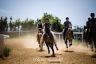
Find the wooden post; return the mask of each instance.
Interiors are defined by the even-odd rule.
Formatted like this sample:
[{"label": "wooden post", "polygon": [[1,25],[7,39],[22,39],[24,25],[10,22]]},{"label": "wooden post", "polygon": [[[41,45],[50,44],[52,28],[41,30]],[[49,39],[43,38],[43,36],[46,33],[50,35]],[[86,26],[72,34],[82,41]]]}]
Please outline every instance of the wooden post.
[{"label": "wooden post", "polygon": [[4,44],[4,38],[3,34],[0,34],[0,56],[3,56]]}]

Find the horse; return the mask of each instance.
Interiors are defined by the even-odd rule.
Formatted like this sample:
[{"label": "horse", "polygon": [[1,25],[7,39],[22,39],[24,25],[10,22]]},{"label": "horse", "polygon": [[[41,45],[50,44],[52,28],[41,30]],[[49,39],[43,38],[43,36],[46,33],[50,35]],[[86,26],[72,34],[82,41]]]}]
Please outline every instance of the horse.
[{"label": "horse", "polygon": [[48,55],[50,53],[50,49],[49,49],[50,47],[52,51],[52,55],[50,56],[55,57],[54,48],[54,44],[56,48],[58,51],[58,48],[55,41],[53,34],[50,32],[48,33],[43,34],[41,44],[41,48],[43,48],[43,43],[45,43],[48,51]]},{"label": "horse", "polygon": [[91,39],[89,39],[90,41],[89,42],[90,48],[91,46],[91,51],[96,52],[96,28],[94,29],[91,31],[90,30],[90,34],[87,36]]},{"label": "horse", "polygon": [[[70,46],[72,46],[72,39],[74,38],[73,34],[73,30],[72,32],[71,28],[68,28],[67,32],[66,30],[65,38],[65,42],[67,50]],[[69,41],[69,45],[68,43]]]},{"label": "horse", "polygon": [[85,34],[84,32],[85,40],[87,42],[84,42],[88,45],[86,46],[91,48],[91,51],[96,52],[96,35],[95,37],[96,33],[96,27],[92,26],[93,30],[92,29],[88,29],[88,28],[87,26],[84,30]]},{"label": "horse", "polygon": [[41,49],[40,44],[41,38],[43,34],[43,32],[41,28],[38,29],[37,37],[37,41],[39,45],[40,51],[43,51],[43,49]]}]

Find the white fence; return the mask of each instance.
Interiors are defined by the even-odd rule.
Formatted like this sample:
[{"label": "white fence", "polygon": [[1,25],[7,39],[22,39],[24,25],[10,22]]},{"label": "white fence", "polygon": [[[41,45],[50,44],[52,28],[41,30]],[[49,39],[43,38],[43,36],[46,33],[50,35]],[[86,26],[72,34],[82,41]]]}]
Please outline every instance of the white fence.
[{"label": "white fence", "polygon": [[[63,41],[63,32],[53,32],[53,31],[51,32],[55,35],[58,35],[59,37],[59,42],[62,38]],[[11,34],[11,32],[14,33],[12,32],[16,33],[17,32],[20,37],[22,33],[30,33],[28,32],[32,33],[32,31],[9,31]],[[82,36],[81,40],[82,38],[82,43],[83,41],[83,32],[73,32],[74,36],[76,34],[78,34]]]},{"label": "white fence", "polygon": [[[51,32],[55,35],[58,35],[59,37],[59,41],[62,39],[63,39],[63,32]],[[82,44],[83,42],[83,32],[73,32],[73,34],[78,34],[82,35]],[[60,38],[61,36],[62,38]]]}]

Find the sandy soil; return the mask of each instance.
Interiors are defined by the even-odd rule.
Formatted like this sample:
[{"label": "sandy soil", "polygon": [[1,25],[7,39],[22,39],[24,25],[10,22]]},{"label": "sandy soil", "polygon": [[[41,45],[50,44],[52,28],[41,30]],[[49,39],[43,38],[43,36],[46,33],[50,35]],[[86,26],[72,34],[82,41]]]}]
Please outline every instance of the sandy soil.
[{"label": "sandy soil", "polygon": [[62,41],[57,41],[58,46],[59,50],[60,51],[56,51],[56,48],[55,51],[56,57],[50,57],[50,54],[47,54],[47,50],[45,45],[44,47],[44,51],[42,52],[37,51],[39,50],[37,41],[36,40],[36,35],[28,35],[26,36],[15,38],[5,40],[5,44],[11,48],[11,52],[9,57],[5,58],[5,60],[2,60],[0,57],[0,64],[96,64],[96,58],[92,58],[93,53],[90,51],[91,50],[85,47],[80,44],[75,44],[74,45],[75,41],[73,41],[73,45],[69,50],[69,52],[64,51],[66,50],[64,42],[61,40]]}]

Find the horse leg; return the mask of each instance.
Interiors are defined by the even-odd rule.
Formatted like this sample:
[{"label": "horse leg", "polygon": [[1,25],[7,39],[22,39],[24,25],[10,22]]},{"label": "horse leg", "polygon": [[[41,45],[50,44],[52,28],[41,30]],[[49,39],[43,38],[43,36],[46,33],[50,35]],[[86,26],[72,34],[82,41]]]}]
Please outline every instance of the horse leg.
[{"label": "horse leg", "polygon": [[40,43],[39,45],[40,51],[43,51],[43,43]]},{"label": "horse leg", "polygon": [[95,49],[95,54],[96,52],[96,43],[94,43]]},{"label": "horse leg", "polygon": [[90,47],[91,45],[91,51],[94,51],[94,46],[92,41]]},{"label": "horse leg", "polygon": [[65,40],[66,48],[68,48],[67,40]]},{"label": "horse leg", "polygon": [[69,40],[69,46],[72,46],[72,40]]},{"label": "horse leg", "polygon": [[94,36],[94,50],[95,48],[94,52],[96,53],[96,36]]},{"label": "horse leg", "polygon": [[56,50],[59,50],[57,46],[57,44],[55,44]]},{"label": "horse leg", "polygon": [[50,51],[48,43],[46,43],[47,48],[48,52],[49,55]]},{"label": "horse leg", "polygon": [[95,54],[96,52],[96,39],[94,42],[95,50]]},{"label": "horse leg", "polygon": [[94,45],[93,43],[94,48],[94,52],[96,52],[96,41],[94,39]]},{"label": "horse leg", "polygon": [[49,45],[52,51],[52,56],[55,57],[54,49],[53,44],[54,43],[50,44]]}]

